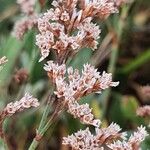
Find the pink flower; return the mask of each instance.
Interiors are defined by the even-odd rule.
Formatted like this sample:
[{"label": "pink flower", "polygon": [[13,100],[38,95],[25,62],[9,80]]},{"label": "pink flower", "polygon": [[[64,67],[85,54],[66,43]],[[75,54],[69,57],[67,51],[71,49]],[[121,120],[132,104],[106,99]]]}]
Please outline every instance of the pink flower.
[{"label": "pink flower", "polygon": [[113,150],[131,150],[140,149],[140,145],[141,143],[148,135],[147,130],[146,132],[145,127],[140,126],[139,128],[138,126],[137,132],[135,132],[132,134],[131,135],[128,140],[118,141],[117,141],[113,143],[108,145],[109,148]]},{"label": "pink flower", "polygon": [[26,32],[27,31],[34,27],[36,25],[37,21],[37,16],[35,15],[29,17],[25,17],[15,23],[13,34],[17,39],[21,40]]},{"label": "pink flower", "polygon": [[111,74],[108,74],[104,72],[102,75],[92,66],[88,64],[84,65],[84,67],[82,71],[82,73],[80,76],[79,70],[71,68],[70,66],[67,70],[65,64],[60,65],[56,64],[52,61],[48,61],[44,68],[48,73],[48,75],[55,85],[56,87],[54,94],[57,95],[58,101],[60,98],[60,101],[66,108],[68,112],[74,116],[74,118],[79,118],[80,121],[85,124],[89,124],[98,127],[100,124],[100,120],[96,119],[94,119],[94,115],[92,114],[92,110],[90,109],[88,104],[84,104],[80,105],[77,101],[82,97],[87,95],[88,94],[99,92],[99,93],[103,90],[108,88],[112,86],[117,86],[119,82],[112,82],[112,78]]},{"label": "pink flower", "polygon": [[81,130],[74,134],[75,135],[71,134],[73,135],[66,137],[63,138],[63,143],[64,145],[68,145],[72,147],[73,149],[78,150],[99,150],[97,149],[101,150],[100,147],[94,137],[89,130],[89,128],[84,129],[86,130]]},{"label": "pink flower", "polygon": [[82,123],[85,124],[90,124],[96,127],[99,127],[101,122],[99,121],[101,120],[95,119],[94,120],[94,116],[91,112],[93,111],[89,108],[89,104],[86,103],[86,104],[79,105],[76,101],[72,101],[68,103],[68,112],[74,116],[74,118],[79,118]]},{"label": "pink flower", "polygon": [[65,145],[68,145],[73,148],[71,149],[80,150],[104,150],[104,146],[107,150],[109,145],[109,147],[111,147],[110,144],[112,141],[123,137],[125,140],[125,134],[120,133],[121,128],[116,124],[114,124],[112,123],[109,127],[105,128],[96,128],[95,130],[95,134],[92,134],[89,129],[89,128],[84,129],[86,130],[81,130],[75,133],[70,136],[66,137],[63,138],[63,142],[61,142]]},{"label": "pink flower", "polygon": [[10,116],[16,113],[16,112],[20,112],[27,108],[34,107],[38,107],[39,105],[39,104],[38,100],[27,93],[26,93],[24,97],[18,101],[14,102],[14,103],[12,102],[8,104],[7,105],[4,109],[2,113],[6,115],[3,116]]},{"label": "pink flower", "polygon": [[28,15],[32,14],[34,11],[34,6],[36,1],[34,0],[17,0],[17,3],[20,5],[21,9],[22,12]]},{"label": "pink flower", "polygon": [[37,14],[34,9],[35,3],[37,1],[33,0],[17,0],[17,2],[20,6],[22,12],[24,16],[24,17],[20,19],[22,20],[19,20],[15,23],[13,31],[13,36],[17,38],[19,40],[21,40],[26,32],[31,29],[35,26],[36,26],[37,22]]},{"label": "pink flower", "polygon": [[148,105],[144,105],[146,106],[140,107],[138,108],[136,112],[138,116],[144,117],[149,116],[150,116],[150,106]]},{"label": "pink flower", "polygon": [[148,134],[146,130],[145,131],[145,127],[141,126],[139,127],[138,127],[136,132],[133,133],[130,137],[128,142],[133,145],[138,145],[144,140],[147,135],[148,137]]},{"label": "pink flower", "polygon": [[[97,41],[100,37],[101,30],[99,28],[95,23],[92,23],[92,19],[95,17],[105,18],[109,16],[110,14],[118,12],[116,4],[116,2],[112,0],[111,1],[107,0],[90,0],[80,1],[76,0],[70,1],[63,1],[59,0],[59,1],[54,0],[51,4],[55,7],[50,9],[45,13],[38,20],[38,28],[40,32],[40,36],[42,36],[42,41],[40,41],[39,34],[36,39],[36,43],[40,49],[41,51],[41,57],[40,61],[41,61],[48,56],[51,50],[57,51],[56,52],[58,58],[59,58],[69,52],[70,55],[73,54],[77,53],[80,49],[85,47],[89,47],[94,50],[97,48],[98,43]],[[45,32],[51,32],[51,34],[55,42],[51,43],[52,42],[47,39]]]},{"label": "pink flower", "polygon": [[70,18],[69,13],[68,14],[65,10],[61,15],[60,19],[65,22],[66,20],[67,22]]},{"label": "pink flower", "polygon": [[[60,96],[61,95],[57,93],[61,93],[62,97],[64,97],[67,102],[69,96],[70,97],[72,94],[72,98],[69,99],[78,99],[87,94],[94,93],[92,92],[98,93],[102,92],[101,91],[110,87],[116,86],[120,83],[118,82],[112,82],[112,77],[111,73],[107,74],[106,72],[103,72],[102,75],[92,66],[88,64],[84,65],[84,67],[82,71],[82,75],[80,75],[78,70],[77,69],[73,70],[71,67],[67,69],[68,74],[67,78],[68,76],[69,81],[65,81],[66,68],[65,64],[59,65],[52,62],[54,61],[49,61],[47,65],[45,65],[44,69],[47,71],[50,78],[51,79],[56,83],[56,87],[57,91],[55,93],[59,98]],[[63,88],[63,93],[62,91]],[[69,89],[69,93],[68,91]],[[68,92],[68,96],[67,94]]]}]

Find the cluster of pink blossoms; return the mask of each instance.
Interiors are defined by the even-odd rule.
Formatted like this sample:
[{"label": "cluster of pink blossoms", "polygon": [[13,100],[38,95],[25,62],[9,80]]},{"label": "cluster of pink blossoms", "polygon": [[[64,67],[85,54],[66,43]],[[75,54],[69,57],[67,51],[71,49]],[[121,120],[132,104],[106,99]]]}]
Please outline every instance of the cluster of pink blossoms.
[{"label": "cluster of pink blossoms", "polygon": [[[67,137],[64,137],[63,140],[63,144],[71,146],[73,150],[103,150],[107,149],[116,150],[139,150],[140,143],[144,140],[146,136],[148,136],[147,132],[145,131],[145,127],[138,127],[138,131],[133,133],[127,141],[126,135],[127,136],[126,132],[120,133],[121,129],[117,124],[112,123],[111,125],[106,128],[100,128],[102,129],[96,128],[96,133],[94,136],[89,130],[89,128],[85,129],[86,130],[81,130]],[[119,139],[121,140],[116,140]],[[117,142],[112,142],[115,141]]]},{"label": "cluster of pink blossoms", "polygon": [[24,17],[19,20],[15,23],[13,34],[16,38],[20,40],[21,39],[22,39],[26,31],[27,31],[34,27],[37,23],[37,15],[35,11],[34,10],[35,2],[37,1],[33,0],[17,0],[17,2],[20,6],[22,12],[24,16]]},{"label": "cluster of pink blossoms", "polygon": [[38,107],[39,105],[39,104],[38,100],[30,95],[31,94],[26,93],[25,96],[18,101],[9,103],[1,112],[0,115],[0,137],[2,138],[4,137],[3,128],[3,123],[6,118],[15,114],[16,113],[21,112],[25,109],[32,107]]},{"label": "cluster of pink blossoms", "polygon": [[97,48],[98,43],[97,41],[100,37],[100,33],[101,31],[98,26],[94,23],[92,22],[93,18],[98,17],[102,19],[103,19],[109,16],[110,14],[119,12],[118,11],[118,7],[121,2],[120,0],[67,0],[61,1],[63,0],[54,0],[51,4],[55,7],[48,10],[45,14],[44,12],[43,16],[38,19],[38,28],[40,32],[41,33],[36,36],[36,44],[40,48],[41,52],[41,57],[40,62],[44,59],[49,55],[50,51],[50,50],[54,50],[56,53],[59,59],[67,54],[72,55],[76,53],[80,49],[86,47],[92,48],[93,50]]},{"label": "cluster of pink blossoms", "polygon": [[34,12],[34,8],[36,0],[17,0],[17,2],[20,6],[22,12],[28,15],[35,13]]},{"label": "cluster of pink blossoms", "polygon": [[109,145],[108,147],[113,150],[140,150],[140,145],[143,140],[144,142],[144,140],[148,135],[147,130],[146,132],[145,127],[141,127],[143,126],[139,127],[138,127],[137,131],[132,134],[126,142],[126,140],[120,141],[119,140],[115,142],[114,143]]},{"label": "cluster of pink blossoms", "polygon": [[1,113],[1,117],[4,118],[8,116],[12,116],[14,114],[18,112],[20,112],[27,108],[34,107],[38,107],[39,105],[39,104],[38,100],[30,95],[31,94],[26,93],[25,96],[18,101],[14,102],[14,103],[12,102],[8,104],[7,105],[3,110]]},{"label": "cluster of pink blossoms", "polygon": [[150,116],[150,106],[148,105],[144,105],[146,106],[140,107],[138,108],[136,112],[138,116],[144,117],[149,116]]},{"label": "cluster of pink blossoms", "polygon": [[92,114],[92,110],[90,109],[88,104],[85,104],[79,105],[77,101],[82,97],[95,92],[96,93],[101,93],[101,91],[108,88],[113,86],[117,86],[120,82],[112,82],[112,76],[110,72],[109,74],[103,71],[102,75],[92,66],[88,64],[84,65],[84,67],[82,71],[82,75],[79,74],[79,70],[75,69],[74,71],[72,67],[69,67],[67,70],[65,64],[60,65],[56,64],[52,61],[50,61],[45,65],[44,69],[48,72],[49,79],[50,78],[56,86],[56,90],[54,93],[56,94],[58,99],[60,99],[60,102],[63,102],[67,108],[68,112],[74,116],[75,118],[79,118],[82,123],[89,124],[99,127],[100,124],[100,120],[96,119],[94,119],[94,115]]}]

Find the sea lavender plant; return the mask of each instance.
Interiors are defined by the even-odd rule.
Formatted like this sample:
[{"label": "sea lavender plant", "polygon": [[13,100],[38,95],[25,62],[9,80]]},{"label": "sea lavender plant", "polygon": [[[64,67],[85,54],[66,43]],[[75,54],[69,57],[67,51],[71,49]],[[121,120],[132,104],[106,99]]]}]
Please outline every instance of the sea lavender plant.
[{"label": "sea lavender plant", "polygon": [[[98,44],[98,40],[100,37],[101,30],[97,24],[92,21],[96,18],[99,18],[102,22],[113,13],[118,13],[118,8],[127,0],[55,0],[52,2],[53,8],[50,9],[37,19],[33,9],[34,1],[18,0],[18,4],[20,4],[22,11],[28,17],[16,24],[14,31],[15,34],[18,39],[22,38],[26,30],[31,29],[37,22],[38,29],[40,33],[36,36],[36,44],[40,49],[41,57],[39,61],[42,61],[48,57],[52,50],[55,54],[55,61],[49,61],[45,64],[44,69],[47,73],[49,78],[52,82],[54,89],[53,93],[49,95],[47,105],[42,117],[40,124],[35,137],[28,150],[35,150],[44,134],[55,120],[59,117],[60,113],[65,110],[78,119],[84,124],[91,125],[95,127],[96,134],[94,136],[89,129],[79,131],[73,135],[63,138],[63,144],[69,145],[76,150],[96,150],[103,149],[124,150],[128,149],[135,150],[139,149],[140,144],[147,135],[144,127],[139,127],[137,132],[135,132],[126,142],[125,133],[120,133],[121,129],[117,124],[113,123],[106,128],[100,128],[101,121],[95,118],[89,105],[90,104],[79,104],[79,100],[84,96],[94,93],[99,93],[108,88],[117,86],[120,82],[112,82],[112,74],[104,72],[102,73],[99,72],[92,66],[86,63],[83,67],[82,73],[80,74],[78,69],[74,69],[71,67],[67,68],[66,65],[68,58],[72,59],[75,54],[81,49],[86,47],[94,50],[97,49]],[[50,103],[53,107],[54,111],[50,117],[48,117],[49,113],[49,107]]]}]

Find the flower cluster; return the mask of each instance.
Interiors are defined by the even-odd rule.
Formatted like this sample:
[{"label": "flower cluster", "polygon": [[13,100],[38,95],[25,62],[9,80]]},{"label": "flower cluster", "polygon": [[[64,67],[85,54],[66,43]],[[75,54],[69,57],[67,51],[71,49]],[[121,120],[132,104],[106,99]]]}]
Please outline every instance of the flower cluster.
[{"label": "flower cluster", "polygon": [[117,0],[81,0],[83,1],[75,0],[57,0],[59,1],[54,0],[51,4],[55,7],[50,9],[45,13],[44,12],[43,16],[38,19],[38,28],[40,32],[41,33],[36,36],[36,45],[40,48],[41,52],[41,57],[40,61],[41,61],[47,57],[52,49],[54,50],[59,58],[66,55],[67,54],[75,54],[80,49],[84,47],[88,47],[93,49],[93,50],[97,48],[97,44],[98,44],[97,40],[100,38],[100,34],[101,30],[99,28],[96,24],[92,22],[93,18],[98,17],[102,19],[103,19],[109,16],[110,14],[119,12],[118,11],[118,7],[121,2]]},{"label": "flower cluster", "polygon": [[17,2],[20,6],[21,10],[24,15],[24,17],[20,20],[18,20],[15,24],[13,34],[16,38],[20,40],[21,39],[22,39],[26,31],[30,30],[32,28],[37,24],[37,15],[35,11],[34,12],[35,0],[18,0]]},{"label": "flower cluster", "polygon": [[17,0],[17,2],[20,6],[22,12],[28,15],[35,13],[34,12],[34,6],[36,1],[34,0]]},{"label": "flower cluster", "polygon": [[73,148],[71,149],[78,150],[88,150],[86,149],[93,150],[98,150],[98,148],[100,148],[97,141],[95,139],[94,134],[93,136],[89,130],[89,128],[85,129],[87,130],[81,130],[76,133],[73,135],[67,136],[69,137],[64,137],[63,140],[63,144],[65,145],[69,145]]},{"label": "flower cluster", "polygon": [[121,141],[117,141],[109,145],[108,147],[113,150],[138,150],[140,149],[140,145],[141,143],[145,138],[146,136],[147,138],[148,134],[145,129],[145,127],[141,127],[143,126],[139,127],[138,126],[137,132],[135,132],[129,137],[128,141],[125,140]]},{"label": "flower cluster", "polygon": [[117,124],[113,123],[111,125],[106,128],[96,128],[95,131],[96,132],[94,136],[89,130],[89,128],[84,129],[86,130],[81,130],[76,133],[72,134],[71,136],[65,137],[63,139],[63,144],[71,146],[74,150],[103,150],[105,146],[106,147],[109,148],[107,147],[111,144],[109,143],[117,139],[126,139],[126,133],[120,133],[121,129]]},{"label": "flower cluster", "polygon": [[67,108],[68,112],[74,116],[75,118],[79,118],[81,122],[87,124],[91,124],[98,127],[100,125],[100,121],[94,118],[93,113],[92,115],[92,110],[90,109],[88,104],[79,105],[77,101],[82,97],[95,92],[96,93],[101,93],[101,91],[108,88],[113,86],[117,86],[120,82],[112,82],[112,75],[105,72],[102,73],[102,75],[92,66],[88,64],[84,65],[84,67],[82,71],[82,75],[80,75],[79,70],[75,69],[75,70],[71,67],[70,66],[67,70],[65,64],[60,65],[56,64],[52,61],[48,61],[44,68],[48,73],[49,78],[52,80],[56,87],[56,91],[54,92],[57,96],[58,99],[60,99],[60,102],[63,102]]},{"label": "flower cluster", "polygon": [[27,31],[33,28],[37,22],[37,16],[36,15],[32,15],[32,16],[22,18],[22,19],[16,22],[14,28],[14,32],[13,33],[16,38],[20,40],[22,39],[26,31]]},{"label": "flower cluster", "polygon": [[4,56],[0,58],[0,70],[4,67],[1,65],[3,65],[8,61],[6,57],[7,56]]},{"label": "flower cluster", "polygon": [[144,117],[149,116],[150,116],[150,106],[148,105],[144,105],[146,106],[140,107],[138,108],[136,112],[138,116]]},{"label": "flower cluster", "polygon": [[31,94],[26,93],[24,97],[22,98],[20,98],[22,99],[13,103],[14,102],[12,102],[8,104],[7,105],[3,110],[1,114],[1,116],[4,116],[1,118],[4,118],[8,116],[12,116],[14,114],[18,112],[20,112],[27,108],[34,107],[38,107],[39,105],[39,104],[38,100],[30,95]]},{"label": "flower cluster", "polygon": [[[46,65],[45,63],[44,69],[48,72],[48,77],[49,75],[50,79],[56,83],[56,87],[57,91],[55,91],[55,95],[56,94],[58,98],[62,98],[62,96],[65,100],[66,101],[73,100],[77,100],[86,95],[94,92],[97,93],[101,93],[101,91],[110,87],[114,87],[118,85],[120,83],[118,82],[113,82],[112,79],[112,75],[113,74],[104,72],[100,75],[100,72],[99,72],[92,66],[88,64],[85,64],[82,71],[82,75],[80,75],[79,70],[71,68],[70,66],[67,70],[65,64],[60,65],[56,64],[52,61],[48,61]],[[67,75],[68,81],[66,80],[65,79],[65,75]]]},{"label": "flower cluster", "polygon": [[93,114],[92,113],[92,109],[89,108],[89,104],[86,103],[86,104],[79,105],[79,103],[75,101],[72,101],[68,103],[68,111],[72,116],[73,114],[74,118],[78,118],[80,119],[80,123],[81,122],[84,124],[90,124],[96,127],[99,127],[101,122],[100,121],[99,119],[95,119]]}]

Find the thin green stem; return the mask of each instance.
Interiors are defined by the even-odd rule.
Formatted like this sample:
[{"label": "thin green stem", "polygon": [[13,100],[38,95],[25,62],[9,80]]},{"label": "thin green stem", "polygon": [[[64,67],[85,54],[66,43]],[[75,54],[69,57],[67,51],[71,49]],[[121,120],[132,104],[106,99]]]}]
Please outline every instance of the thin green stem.
[{"label": "thin green stem", "polygon": [[117,61],[118,55],[118,46],[114,46],[116,47],[112,48],[111,57],[108,68],[108,72],[111,72],[112,74],[113,75],[115,71],[116,59]]},{"label": "thin green stem", "polygon": [[[126,6],[124,7],[123,7],[120,18],[119,18],[117,27],[116,32],[117,37],[113,37],[116,38],[113,44],[112,45],[112,49],[109,63],[107,71],[110,73],[112,73],[112,78],[114,75],[116,67],[116,63],[118,56],[119,48],[120,40],[124,26],[125,26],[125,20],[127,16],[129,8],[129,5],[128,7]],[[104,119],[106,115],[107,111],[108,104],[109,102],[109,98],[111,91],[111,89],[108,89],[104,91],[103,96],[104,97],[102,97],[104,101],[103,106],[103,112],[102,119]]]},{"label": "thin green stem", "polygon": [[145,63],[149,61],[150,61],[150,49],[149,49],[145,51],[130,62],[117,72],[119,73],[128,74],[132,72],[138,68]]},{"label": "thin green stem", "polygon": [[44,126],[44,125],[46,122],[49,111],[49,105],[47,104],[43,114],[42,117],[42,118],[39,125],[38,130],[39,132]]},{"label": "thin green stem", "polygon": [[37,147],[39,142],[34,138],[28,150],[35,150]]},{"label": "thin green stem", "polygon": [[[43,136],[45,133],[54,122],[54,121],[57,117],[59,115],[58,111],[58,107],[56,107],[56,109],[46,124],[40,124],[39,129],[38,129],[36,137],[34,138],[28,150],[35,150],[37,147],[39,143],[39,142]],[[42,118],[41,121],[43,120],[44,122],[45,118]],[[38,135],[40,138],[40,139],[37,139]],[[44,117],[44,114],[43,115]],[[47,117],[46,118],[47,120]]]},{"label": "thin green stem", "polygon": [[[42,127],[39,133],[38,133],[40,137],[43,137],[43,136],[50,127],[52,124],[57,123],[53,121],[59,116],[57,115],[61,114],[59,113],[54,112],[46,124],[43,128]],[[39,140],[35,139],[37,138],[35,137],[32,142],[28,150],[35,150],[36,149],[38,145],[40,140],[42,139],[40,138]]]},{"label": "thin green stem", "polygon": [[[51,103],[53,103],[52,100],[53,102],[52,95],[53,90],[52,90],[47,99],[47,104],[45,109],[44,110],[40,123],[38,128],[37,131],[36,135],[39,135],[37,134],[41,135],[41,132],[45,125],[47,120],[48,115],[50,110],[49,109],[50,105],[49,107],[51,101]],[[37,138],[35,137],[32,142],[29,148],[29,150],[34,150],[38,145],[39,141],[35,139]]]},{"label": "thin green stem", "polygon": [[[49,112],[49,104],[47,103],[46,107],[43,113],[39,126],[37,130],[36,136],[37,134],[41,135],[41,132],[46,122]],[[39,141],[35,138],[34,138],[28,150],[32,150],[36,149],[36,148],[38,145]]]},{"label": "thin green stem", "polygon": [[50,119],[49,120],[46,124],[42,129],[40,133],[40,134],[42,137],[45,133],[53,123],[55,118],[57,115],[58,114],[54,112]]},{"label": "thin green stem", "polygon": [[[111,56],[108,68],[108,72],[111,72],[112,74],[113,75],[115,71],[116,59],[117,61],[118,53],[118,48],[117,47],[113,49],[112,48]],[[105,90],[103,94],[103,97],[104,103],[102,119],[104,119],[104,118],[106,115],[108,103],[109,98],[111,91],[110,87],[109,89]]]}]

